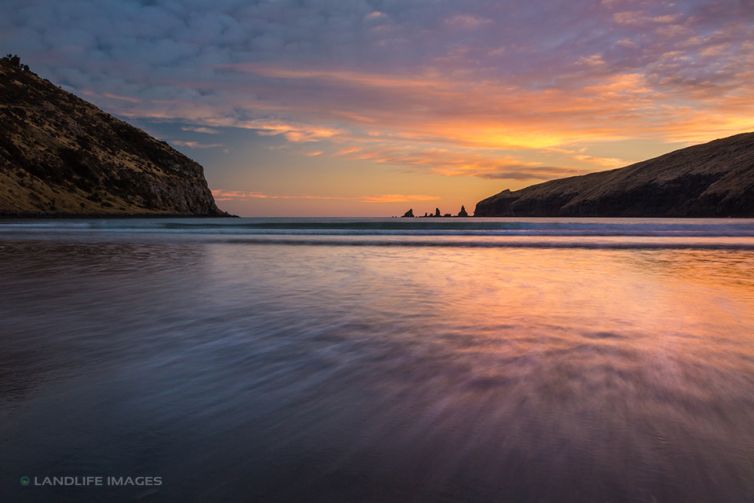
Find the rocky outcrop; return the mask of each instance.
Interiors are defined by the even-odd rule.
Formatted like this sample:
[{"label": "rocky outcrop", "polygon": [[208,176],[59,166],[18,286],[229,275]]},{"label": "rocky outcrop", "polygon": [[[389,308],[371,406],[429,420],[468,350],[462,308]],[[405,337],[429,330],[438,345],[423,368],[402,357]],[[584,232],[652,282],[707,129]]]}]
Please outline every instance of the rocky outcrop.
[{"label": "rocky outcrop", "polygon": [[466,207],[462,205],[462,206],[457,216],[460,217],[467,217],[469,216],[465,208]]},{"label": "rocky outcrop", "polygon": [[405,212],[402,216],[404,218],[412,218],[415,216],[413,212],[413,209],[409,209],[409,210]]},{"label": "rocky outcrop", "polygon": [[226,214],[217,208],[200,165],[162,142],[37,76],[15,58],[0,58],[0,206],[0,215],[31,216],[68,216],[171,215],[222,216]]},{"label": "rocky outcrop", "polygon": [[626,217],[754,217],[754,133],[746,133],[675,151],[665,155],[618,169],[550,181],[515,191],[505,190],[476,204],[475,216],[561,216]]}]

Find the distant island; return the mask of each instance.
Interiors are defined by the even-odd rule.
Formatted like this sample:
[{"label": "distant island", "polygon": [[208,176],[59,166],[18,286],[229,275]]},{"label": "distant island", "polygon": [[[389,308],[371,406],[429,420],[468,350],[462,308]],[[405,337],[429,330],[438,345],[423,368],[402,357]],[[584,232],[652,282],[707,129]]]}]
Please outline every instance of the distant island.
[{"label": "distant island", "polygon": [[474,215],[478,217],[536,217],[555,216],[602,217],[754,217],[754,133],[745,133],[682,149],[622,168],[545,182],[516,191],[505,190],[477,203]]},{"label": "distant island", "polygon": [[204,176],[202,166],[141,130],[114,117],[35,74],[15,56],[0,58],[0,216],[229,216],[217,207]]}]

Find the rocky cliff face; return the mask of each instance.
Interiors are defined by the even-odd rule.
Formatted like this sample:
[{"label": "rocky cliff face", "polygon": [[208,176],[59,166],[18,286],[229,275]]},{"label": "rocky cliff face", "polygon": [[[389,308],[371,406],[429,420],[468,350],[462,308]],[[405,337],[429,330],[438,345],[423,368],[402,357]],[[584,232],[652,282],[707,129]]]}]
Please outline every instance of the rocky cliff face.
[{"label": "rocky cliff face", "polygon": [[506,190],[477,203],[475,216],[574,216],[617,217],[754,217],[754,133],[746,133],[686,148],[623,168],[545,182],[513,192]]},{"label": "rocky cliff face", "polygon": [[182,215],[225,216],[216,205],[199,164],[142,131],[106,113],[34,74],[15,59],[3,58],[0,62],[0,204],[0,215],[46,215],[50,216],[99,215]]}]

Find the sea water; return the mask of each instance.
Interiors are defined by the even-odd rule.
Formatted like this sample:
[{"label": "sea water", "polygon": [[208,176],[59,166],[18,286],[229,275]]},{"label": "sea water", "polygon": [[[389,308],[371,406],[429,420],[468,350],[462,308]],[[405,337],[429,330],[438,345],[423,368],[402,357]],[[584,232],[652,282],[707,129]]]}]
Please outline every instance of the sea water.
[{"label": "sea water", "polygon": [[[5,221],[0,224],[0,501],[173,501],[451,502],[533,501],[542,502],[742,502],[754,500],[754,220],[554,219],[437,219],[161,219]],[[90,484],[38,484],[45,480],[96,480]]]}]

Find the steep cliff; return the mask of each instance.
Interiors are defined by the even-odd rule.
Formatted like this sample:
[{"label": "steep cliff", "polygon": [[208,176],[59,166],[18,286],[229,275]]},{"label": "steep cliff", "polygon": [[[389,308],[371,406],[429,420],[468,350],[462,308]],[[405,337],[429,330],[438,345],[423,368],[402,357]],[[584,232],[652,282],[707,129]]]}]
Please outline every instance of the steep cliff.
[{"label": "steep cliff", "polygon": [[0,215],[36,216],[117,215],[178,215],[221,216],[226,214],[217,208],[200,165],[145,132],[111,116],[89,103],[65,91],[30,71],[15,58],[0,58]]},{"label": "steep cliff", "polygon": [[665,155],[618,169],[550,181],[515,191],[506,190],[477,203],[474,216],[569,216],[622,217],[754,217],[754,133],[746,133],[675,151]]}]

